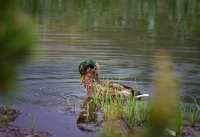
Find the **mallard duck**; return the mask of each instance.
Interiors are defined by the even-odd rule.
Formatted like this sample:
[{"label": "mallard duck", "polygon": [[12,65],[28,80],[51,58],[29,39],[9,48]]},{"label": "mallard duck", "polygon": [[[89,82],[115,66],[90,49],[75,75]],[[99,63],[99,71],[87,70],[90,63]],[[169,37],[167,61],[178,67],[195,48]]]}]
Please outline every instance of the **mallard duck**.
[{"label": "mallard duck", "polygon": [[81,62],[78,68],[80,73],[80,80],[82,85],[86,88],[88,97],[91,97],[95,94],[93,93],[100,95],[109,95],[113,96],[117,95],[130,96],[134,96],[139,98],[141,97],[148,96],[148,94],[141,94],[139,91],[135,90],[131,87],[127,86],[123,84],[115,83],[113,81],[105,80],[100,80],[99,77],[99,69],[100,69],[99,65],[96,61],[92,60],[86,60],[82,62]]}]

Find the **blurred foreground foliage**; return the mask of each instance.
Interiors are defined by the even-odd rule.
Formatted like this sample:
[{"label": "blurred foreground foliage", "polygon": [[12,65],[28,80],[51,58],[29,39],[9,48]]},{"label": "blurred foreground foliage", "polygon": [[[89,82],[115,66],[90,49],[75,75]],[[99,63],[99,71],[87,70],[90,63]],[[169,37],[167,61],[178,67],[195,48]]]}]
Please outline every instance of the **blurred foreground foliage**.
[{"label": "blurred foreground foliage", "polygon": [[156,59],[156,65],[155,63],[156,71],[157,69],[154,83],[155,87],[155,91],[151,99],[151,103],[150,108],[151,108],[150,115],[150,127],[147,132],[146,136],[153,137],[160,137],[169,136],[164,132],[169,129],[175,131],[175,135],[176,134],[180,135],[182,124],[182,113],[180,109],[180,105],[181,101],[180,96],[180,87],[174,69],[173,62],[172,64],[170,57],[164,52],[160,52],[162,53],[159,53]]},{"label": "blurred foreground foliage", "polygon": [[14,1],[10,0],[1,0],[0,3],[0,43],[1,47],[0,52],[0,92],[10,91],[14,86],[15,84],[15,80],[17,67],[21,64],[26,60],[28,55],[30,55],[30,51],[33,44],[34,37],[33,36],[33,28],[34,28],[33,24],[29,18],[28,16],[24,15],[22,11],[20,11],[18,7],[19,5],[19,1],[15,0]]}]

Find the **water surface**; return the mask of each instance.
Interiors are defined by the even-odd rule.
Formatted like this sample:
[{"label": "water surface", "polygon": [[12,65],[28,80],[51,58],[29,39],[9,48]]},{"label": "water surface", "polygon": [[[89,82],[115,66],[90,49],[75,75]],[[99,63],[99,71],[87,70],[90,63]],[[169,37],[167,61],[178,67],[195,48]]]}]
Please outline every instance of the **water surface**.
[{"label": "water surface", "polygon": [[[85,98],[86,94],[84,89],[80,84],[79,79],[78,66],[80,62],[86,59],[92,59],[98,61],[101,67],[101,77],[111,79],[117,82],[121,82],[130,86],[136,86],[144,93],[152,93],[154,76],[156,71],[154,66],[155,60],[155,56],[162,50],[168,52],[172,59],[176,73],[176,77],[180,79],[182,85],[181,90],[186,102],[190,102],[192,97],[200,99],[200,0],[194,0],[190,1],[184,0],[168,0],[164,1],[150,0],[92,0],[71,0],[67,1],[63,0],[56,0],[52,1],[45,0],[37,2],[29,1],[23,3],[23,9],[33,16],[34,20],[38,25],[38,30],[36,35],[39,37],[38,47],[33,50],[34,57],[30,60],[26,66],[20,69],[20,75],[18,79],[23,91],[18,99],[18,103],[22,105],[24,111],[24,105],[29,104],[36,106],[58,107],[59,106],[71,106],[74,104],[79,104]],[[33,113],[28,108],[26,112]],[[37,112],[37,108],[32,110]],[[59,133],[59,129],[55,132]]]},{"label": "water surface", "polygon": [[177,76],[181,81],[182,85],[182,91],[183,95],[187,100],[192,97],[200,98],[200,61],[199,63],[200,55],[200,2],[197,0],[190,1],[180,0],[176,1],[172,0],[161,1],[151,0],[125,0],[91,1],[87,0],[77,1],[69,1],[62,0],[58,1],[23,2],[23,8],[32,15],[38,25],[38,34],[40,41],[37,48],[33,51],[35,58],[31,60],[25,68],[22,68],[22,75],[18,80],[23,84],[25,92],[24,99],[34,104],[49,105],[67,105],[79,102],[85,95],[84,89],[80,86],[79,79],[78,66],[81,61],[87,59],[92,59],[97,61],[101,66],[101,77],[107,78],[124,83],[131,86],[136,85],[144,92],[152,93],[152,82],[154,78],[155,67],[154,66],[156,54],[163,50],[169,53],[174,63]]}]

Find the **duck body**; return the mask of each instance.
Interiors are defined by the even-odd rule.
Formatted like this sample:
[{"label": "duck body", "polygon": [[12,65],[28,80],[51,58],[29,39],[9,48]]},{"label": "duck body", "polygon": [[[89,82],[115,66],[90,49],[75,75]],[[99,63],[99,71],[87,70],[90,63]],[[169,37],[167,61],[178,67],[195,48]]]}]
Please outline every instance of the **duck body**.
[{"label": "duck body", "polygon": [[118,83],[114,83],[113,81],[107,80],[102,80],[98,82],[94,82],[93,85],[93,94],[95,91],[95,94],[102,96],[115,96],[119,95],[127,97],[141,95],[141,93],[140,92],[135,90],[132,88],[122,84]]}]

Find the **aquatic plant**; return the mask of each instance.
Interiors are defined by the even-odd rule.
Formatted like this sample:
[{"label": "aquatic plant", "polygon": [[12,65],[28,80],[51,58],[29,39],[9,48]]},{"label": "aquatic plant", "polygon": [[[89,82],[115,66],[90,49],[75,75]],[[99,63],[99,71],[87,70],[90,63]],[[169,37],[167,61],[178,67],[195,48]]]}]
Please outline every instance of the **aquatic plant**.
[{"label": "aquatic plant", "polygon": [[192,104],[185,104],[184,107],[184,112],[188,115],[188,119],[190,123],[190,124],[192,127],[196,125],[195,124],[199,121],[200,121],[200,107],[196,100],[197,99],[193,99],[194,101],[194,105]]},{"label": "aquatic plant", "polygon": [[97,91],[97,88],[95,84],[93,84],[93,95],[92,99],[95,105],[96,103],[96,105],[100,104],[102,99],[100,98],[102,98]]},{"label": "aquatic plant", "polygon": [[[147,103],[145,103],[142,99],[141,101],[132,96],[128,97],[126,97],[120,94],[116,95],[109,94],[113,89],[109,87],[108,86],[104,92],[103,93],[105,94],[100,94],[99,89],[97,90],[98,86],[97,88],[95,84],[93,86],[93,91],[94,91],[92,99],[99,109],[100,110],[104,113],[104,118],[106,123],[110,123],[107,121],[112,121],[112,123],[116,121],[122,120],[129,128],[133,128],[135,126],[142,126],[144,125],[148,118]],[[110,133],[112,130],[107,131]]]},{"label": "aquatic plant", "polygon": [[31,121],[29,127],[33,130],[35,130],[37,125],[36,120],[36,119],[32,114],[31,117]]},{"label": "aquatic plant", "polygon": [[145,125],[149,120],[149,107],[147,103],[149,102],[140,101],[136,101],[136,111],[135,109],[136,113],[135,120],[137,125],[140,126],[145,126]]},{"label": "aquatic plant", "polygon": [[175,119],[173,125],[174,125],[174,129],[176,133],[176,136],[180,136],[182,132],[183,124],[183,112],[184,114],[183,110],[182,105],[181,103],[180,105],[178,105],[176,112],[176,114]]},{"label": "aquatic plant", "polygon": [[140,100],[136,100],[135,98],[130,98],[132,99],[129,99],[123,109],[123,118],[126,122],[129,128],[133,128],[135,126],[145,126],[145,122],[146,124],[149,118],[148,115],[149,115],[149,111],[148,106],[145,102]]},{"label": "aquatic plant", "polygon": [[127,124],[130,128],[134,126],[135,119],[135,115],[136,101],[133,97],[131,100],[130,98],[127,102],[127,104],[124,108],[123,118],[124,118],[127,123]]},{"label": "aquatic plant", "polygon": [[113,120],[120,119],[122,118],[123,108],[123,103],[119,101],[122,101],[120,100],[119,99],[121,98],[118,98],[118,100],[117,99],[113,99],[113,97],[111,96],[106,96],[105,101],[102,105],[101,108],[102,106],[102,112],[103,110],[105,120]]}]

